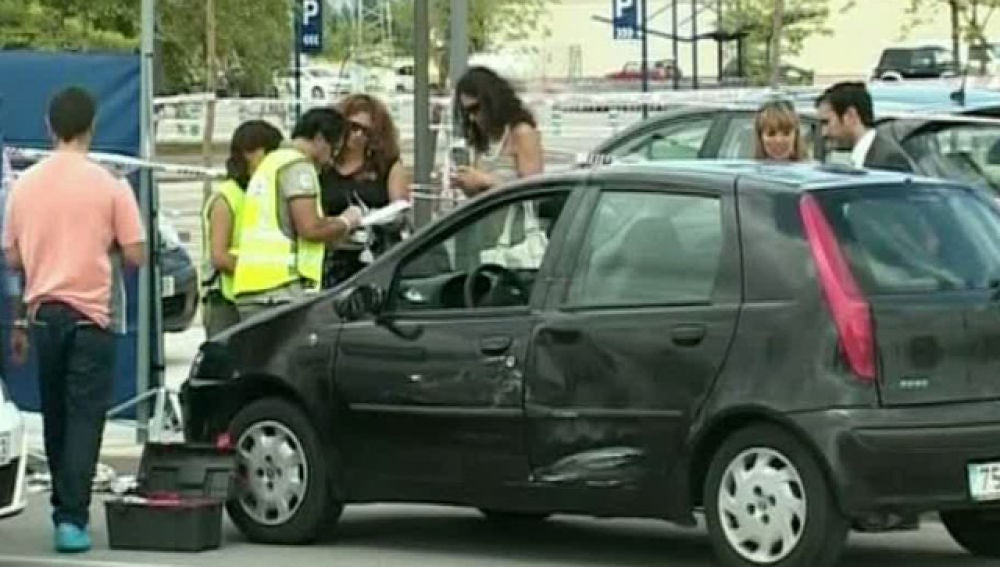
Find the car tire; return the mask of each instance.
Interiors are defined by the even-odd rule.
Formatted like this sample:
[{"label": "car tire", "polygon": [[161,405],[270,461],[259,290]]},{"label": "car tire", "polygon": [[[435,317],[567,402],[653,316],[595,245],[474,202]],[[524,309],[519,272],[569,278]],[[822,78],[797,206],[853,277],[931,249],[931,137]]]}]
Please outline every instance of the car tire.
[{"label": "car tire", "polygon": [[949,533],[956,542],[972,555],[984,557],[1000,557],[1000,540],[997,536],[1000,532],[1000,513],[996,510],[961,510],[940,512],[942,522]]},{"label": "car tire", "polygon": [[[265,398],[248,405],[234,417],[230,429],[237,453],[236,488],[234,496],[227,504],[227,511],[234,523],[251,542],[277,544],[302,544],[314,541],[322,529],[338,520],[343,506],[332,499],[329,482],[331,469],[337,459],[324,449],[325,445],[304,411],[294,403],[280,398]],[[279,500],[283,501],[285,511],[279,505]]]},{"label": "car tire", "polygon": [[322,88],[318,87],[314,87],[311,92],[312,98],[317,100],[322,99],[324,99],[324,92]]},{"label": "car tire", "polygon": [[549,518],[552,514],[544,513],[521,512],[492,509],[479,509],[480,513],[488,520],[500,524],[519,524],[543,522]]},{"label": "car tire", "polygon": [[[793,435],[775,426],[759,425],[740,430],[728,438],[713,455],[704,486],[703,499],[708,530],[719,564],[729,567],[743,567],[765,565],[772,567],[800,566],[825,567],[836,564],[846,541],[849,523],[840,511],[824,474],[811,452]],[[741,478],[736,475],[737,470],[748,474]]]}]

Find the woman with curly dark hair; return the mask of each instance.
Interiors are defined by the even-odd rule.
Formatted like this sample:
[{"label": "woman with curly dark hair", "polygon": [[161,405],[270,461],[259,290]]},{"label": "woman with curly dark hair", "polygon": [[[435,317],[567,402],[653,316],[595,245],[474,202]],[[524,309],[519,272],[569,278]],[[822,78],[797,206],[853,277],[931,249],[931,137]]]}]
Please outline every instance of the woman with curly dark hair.
[{"label": "woman with curly dark hair", "polygon": [[[343,146],[331,165],[321,172],[322,204],[325,215],[338,215],[353,204],[367,208],[381,208],[393,201],[410,199],[410,176],[400,158],[398,131],[386,106],[377,98],[364,94],[355,94],[345,97],[338,105],[338,109],[348,122],[348,133]],[[324,277],[324,287],[329,287],[347,279],[366,265],[377,255],[401,239],[400,227],[389,226],[366,231],[357,231],[355,236],[334,248],[328,247]]]},{"label": "woman with curly dark hair", "polygon": [[456,84],[455,104],[466,141],[474,152],[469,165],[458,165],[453,174],[453,180],[467,196],[475,195],[511,180],[541,173],[543,169],[543,153],[540,134],[533,116],[517,95],[509,82],[490,69],[483,67],[470,67]]}]

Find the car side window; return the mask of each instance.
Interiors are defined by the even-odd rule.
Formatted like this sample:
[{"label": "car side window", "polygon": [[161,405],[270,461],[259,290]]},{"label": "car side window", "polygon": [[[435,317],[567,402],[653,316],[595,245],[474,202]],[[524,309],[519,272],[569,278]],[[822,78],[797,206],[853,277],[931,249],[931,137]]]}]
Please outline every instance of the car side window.
[{"label": "car side window", "polygon": [[723,229],[721,206],[718,198],[705,195],[634,192],[607,192],[602,195],[588,230],[565,302],[567,307],[608,307],[708,303],[713,293],[722,255]]},{"label": "car side window", "polygon": [[[719,159],[752,159],[754,155],[754,115],[747,114],[734,116],[730,121],[719,150]],[[811,155],[814,144],[814,124],[809,120],[802,118],[800,122],[800,132],[806,148],[807,154]]]},{"label": "car side window", "polygon": [[619,156],[634,156],[653,161],[660,161],[684,159],[697,159],[715,119],[710,116],[688,119],[670,123],[651,132],[646,132],[638,141],[625,144],[621,151],[614,153]]},{"label": "car side window", "polygon": [[432,310],[521,307],[529,304],[534,283],[548,250],[551,236],[569,195],[568,190],[503,203],[480,212],[401,262],[398,269],[390,309],[399,312]]}]

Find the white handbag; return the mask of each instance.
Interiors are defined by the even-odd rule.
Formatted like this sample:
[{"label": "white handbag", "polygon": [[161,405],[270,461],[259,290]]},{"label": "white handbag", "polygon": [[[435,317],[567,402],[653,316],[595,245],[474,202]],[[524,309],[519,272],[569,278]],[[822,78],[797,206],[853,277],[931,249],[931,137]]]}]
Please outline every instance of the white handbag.
[{"label": "white handbag", "polygon": [[524,238],[520,242],[512,243],[512,231],[517,215],[517,207],[509,207],[503,228],[495,246],[481,251],[480,260],[482,264],[496,264],[509,269],[540,269],[548,243],[548,239],[538,220],[534,207],[534,203],[529,201],[521,204],[524,212]]}]

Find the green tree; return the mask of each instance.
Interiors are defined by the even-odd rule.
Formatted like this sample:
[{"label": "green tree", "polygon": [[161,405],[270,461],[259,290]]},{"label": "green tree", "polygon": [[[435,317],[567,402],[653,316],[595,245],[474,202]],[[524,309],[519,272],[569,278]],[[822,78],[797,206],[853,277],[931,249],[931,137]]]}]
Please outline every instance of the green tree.
[{"label": "green tree", "polygon": [[[495,48],[507,42],[523,40],[546,34],[548,30],[544,16],[549,5],[560,0],[469,0],[468,35],[470,52],[480,52]],[[431,0],[430,15],[432,56],[437,63],[442,84],[448,75],[448,61],[451,13],[451,0]],[[413,0],[394,0],[393,11],[396,38],[395,51],[401,55],[412,56],[414,40],[413,31],[414,15]]]},{"label": "green tree", "polygon": [[[902,26],[902,36],[907,36],[915,27],[935,20],[940,17],[943,8],[947,10],[951,21],[953,55],[956,61],[962,61],[960,46],[963,40],[972,45],[985,46],[988,42],[986,31],[987,26],[1000,5],[1000,0],[909,0],[907,8],[907,19]],[[977,62],[985,66],[985,59]]]},{"label": "green tree", "polygon": [[826,22],[833,10],[846,11],[854,6],[853,0],[840,0],[836,3],[826,0],[783,0],[780,13],[780,22],[775,22],[777,0],[724,0],[723,5],[722,27],[725,33],[745,32],[744,49],[744,69],[752,84],[766,85],[775,72],[774,66],[777,61],[779,68],[781,57],[771,57],[771,47],[775,30],[780,32],[779,56],[794,56],[800,54],[806,39],[816,35],[828,35],[832,33]]},{"label": "green tree", "polygon": [[137,48],[138,42],[135,34],[114,25],[127,10],[124,3],[119,0],[64,0],[0,0],[0,48],[48,49],[61,50],[120,50]]},{"label": "green tree", "polygon": [[[231,88],[250,93],[264,93],[269,89],[273,71],[287,65],[290,58],[291,42],[291,25],[290,14],[283,3],[272,0],[216,0],[216,18],[217,68]],[[205,0],[157,0],[158,49],[161,55],[167,91],[203,88],[205,76]]]}]

